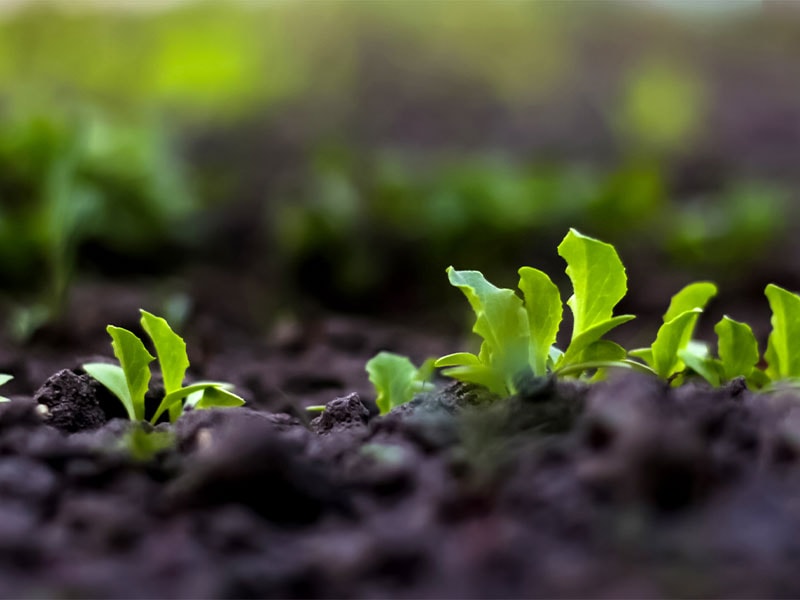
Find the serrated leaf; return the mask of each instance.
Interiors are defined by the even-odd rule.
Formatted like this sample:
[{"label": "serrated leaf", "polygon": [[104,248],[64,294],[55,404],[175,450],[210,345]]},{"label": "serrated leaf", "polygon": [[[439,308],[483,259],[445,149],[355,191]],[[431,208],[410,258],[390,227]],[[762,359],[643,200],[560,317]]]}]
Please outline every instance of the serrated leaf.
[{"label": "serrated leaf", "polygon": [[663,322],[667,323],[681,314],[696,308],[704,309],[708,303],[717,293],[717,286],[710,282],[696,282],[686,286],[673,296],[667,311],[663,317]]},{"label": "serrated leaf", "polygon": [[484,339],[480,356],[482,362],[487,363],[495,370],[503,374],[507,382],[511,381],[515,375],[528,364],[528,328],[527,315],[520,299],[513,290],[498,288],[486,280],[479,271],[458,271],[450,266],[447,271],[450,283],[461,290],[467,298],[476,315],[476,319],[473,331]]},{"label": "serrated leaf", "polygon": [[683,365],[678,352],[685,349],[691,338],[697,319],[702,312],[701,308],[695,308],[679,315],[660,327],[656,339],[652,345],[652,362],[651,366],[660,377],[667,378],[682,369]]},{"label": "serrated leaf", "polygon": [[164,382],[165,391],[166,395],[181,388],[189,363],[185,341],[172,330],[167,321],[146,311],[141,310],[141,325],[153,341]]},{"label": "serrated leaf", "polygon": [[150,374],[149,364],[154,360],[153,356],[149,353],[140,339],[134,334],[126,329],[109,325],[107,331],[111,337],[113,351],[123,370],[130,396],[130,400],[136,416],[136,421],[144,418],[145,395],[148,389]]},{"label": "serrated leaf", "polygon": [[99,382],[115,395],[122,403],[125,408],[128,415],[129,419],[134,420],[138,419],[130,393],[127,380],[121,366],[103,363],[88,363],[81,366],[93,378]]},{"label": "serrated leaf", "polygon": [[380,352],[366,363],[366,370],[377,393],[376,403],[381,414],[385,414],[394,408],[411,400],[413,396],[412,384],[416,378],[418,370],[407,357],[388,352]]},{"label": "serrated leaf", "polygon": [[776,380],[800,377],[800,321],[800,296],[773,284],[769,284],[765,290],[772,312],[771,322],[772,330],[769,336],[765,356],[767,364],[766,374],[771,380]]},{"label": "serrated leaf", "polygon": [[718,353],[726,380],[730,380],[740,376],[748,377],[759,360],[759,353],[758,344],[750,326],[745,323],[739,322],[724,316],[717,324],[714,329],[718,339]]},{"label": "serrated leaf", "polygon": [[519,288],[523,293],[530,335],[529,344],[529,363],[535,376],[546,376],[549,355],[551,346],[555,344],[559,326],[563,316],[563,306],[558,288],[544,272],[528,267],[522,267],[518,272],[520,277]]},{"label": "serrated leaf", "polygon": [[616,251],[613,246],[581,234],[574,229],[570,230],[558,247],[558,253],[568,264],[566,272],[572,283],[574,292],[567,302],[574,316],[573,333],[573,340],[585,331],[600,323],[609,321],[612,317],[614,308],[627,292],[627,279],[624,267]]}]

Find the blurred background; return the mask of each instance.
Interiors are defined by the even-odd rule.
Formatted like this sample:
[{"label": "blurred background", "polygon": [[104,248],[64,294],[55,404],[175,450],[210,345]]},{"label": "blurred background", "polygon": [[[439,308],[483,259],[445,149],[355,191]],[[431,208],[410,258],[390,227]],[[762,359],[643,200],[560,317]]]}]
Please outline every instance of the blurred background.
[{"label": "blurred background", "polygon": [[0,287],[7,334],[20,342],[86,308],[85,297],[103,303],[104,293],[92,285],[138,285],[161,294],[164,314],[179,320],[193,304],[203,303],[236,325],[268,327],[278,319],[331,312],[356,313],[441,331],[464,328],[463,298],[446,284],[445,267],[480,269],[496,284],[513,288],[519,265],[544,268],[563,286],[563,263],[554,250],[570,226],[615,244],[628,268],[630,295],[620,309],[641,313],[641,342],[648,342],[671,294],[693,279],[713,279],[723,290],[713,309],[767,327],[766,282],[800,289],[800,245],[796,203],[800,141],[800,3],[747,1],[711,2],[321,2],[74,0],[61,2],[0,0]]}]

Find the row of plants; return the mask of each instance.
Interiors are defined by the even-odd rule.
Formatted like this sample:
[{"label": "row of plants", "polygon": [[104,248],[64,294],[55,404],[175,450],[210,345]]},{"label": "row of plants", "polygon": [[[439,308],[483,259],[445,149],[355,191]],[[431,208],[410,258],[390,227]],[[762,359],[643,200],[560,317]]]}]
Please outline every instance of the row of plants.
[{"label": "row of plants", "polygon": [[12,334],[23,339],[44,322],[58,317],[65,304],[82,247],[93,245],[111,256],[134,258],[157,251],[166,245],[185,244],[192,234],[186,220],[199,210],[199,204],[189,191],[188,181],[163,129],[154,120],[121,117],[89,105],[65,106],[45,110],[3,111],[0,126],[0,247],[0,276],[4,282],[4,291],[28,296],[28,303],[17,306],[11,317]]},{"label": "row of plants", "polygon": [[750,325],[725,316],[716,324],[717,350],[715,355],[707,343],[694,339],[695,326],[709,301],[718,293],[715,283],[697,282],[688,285],[673,296],[651,346],[629,350],[604,336],[635,318],[634,314],[614,315],[614,309],[627,292],[627,275],[615,247],[571,229],[558,247],[558,254],[566,261],[573,292],[566,303],[574,318],[570,340],[563,350],[556,345],[556,337],[565,312],[559,289],[545,272],[527,266],[519,269],[519,291],[496,287],[478,271],[446,270],[451,284],[463,292],[476,316],[472,331],[482,339],[478,353],[460,352],[447,355],[416,368],[408,358],[387,352],[380,353],[367,363],[367,372],[378,393],[378,405],[382,413],[411,400],[419,392],[430,388],[429,380],[436,367],[448,378],[481,386],[499,397],[514,395],[547,379],[568,377],[594,381],[604,378],[609,369],[627,369],[646,373],[678,385],[691,378],[700,378],[717,387],[741,377],[752,390],[770,391],[800,382],[800,296],[771,283],[764,290],[772,312],[771,330],[763,356]]},{"label": "row of plants", "polygon": [[[717,387],[740,377],[751,389],[766,391],[800,383],[800,296],[771,283],[764,290],[772,312],[771,330],[763,356],[750,325],[725,316],[716,324],[717,350],[715,355],[707,343],[694,339],[695,325],[718,288],[711,282],[690,283],[673,296],[651,346],[629,350],[605,336],[635,318],[633,314],[614,315],[614,309],[627,293],[627,274],[615,247],[571,229],[558,247],[558,254],[567,262],[566,273],[572,285],[572,295],[565,301],[572,314],[572,332],[564,349],[555,344],[565,310],[560,291],[546,272],[527,266],[519,269],[519,291],[494,286],[478,271],[447,269],[449,281],[465,295],[475,315],[472,331],[482,339],[478,353],[454,352],[416,367],[407,357],[383,351],[367,362],[366,371],[377,392],[376,403],[382,415],[414,398],[416,394],[434,389],[431,379],[437,368],[448,378],[483,387],[500,398],[533,389],[548,381],[560,378],[575,378],[591,381],[602,380],[610,369],[628,369],[659,377],[677,386],[691,378],[700,378]],[[107,328],[118,364],[94,362],[83,365],[85,371],[118,397],[131,421],[156,423],[166,414],[172,423],[188,409],[242,406],[245,400],[233,393],[231,385],[223,382],[197,382],[186,385],[183,380],[190,365],[185,342],[163,318],[142,310],[140,325],[150,338],[155,357],[135,333],[109,324]],[[150,364],[157,358],[163,383],[163,394],[155,410],[146,415],[146,400],[151,378]],[[0,374],[0,386],[8,382],[12,376]]]},{"label": "row of plants", "polygon": [[[764,256],[771,242],[784,231],[787,194],[780,186],[736,177],[706,191],[673,189],[668,166],[652,160],[634,160],[609,172],[582,164],[530,163],[501,154],[435,155],[421,159],[397,152],[386,151],[363,156],[339,147],[320,148],[313,157],[300,200],[295,194],[277,207],[269,206],[266,220],[277,243],[278,255],[294,269],[303,263],[316,264],[335,254],[336,262],[327,261],[324,276],[315,276],[316,288],[307,290],[323,296],[329,289],[340,295],[362,296],[376,290],[389,289],[399,269],[415,273],[415,284],[430,288],[439,281],[420,281],[429,264],[456,262],[502,273],[511,260],[516,262],[554,241],[550,233],[571,226],[591,230],[616,243],[637,244],[645,237],[652,251],[687,270],[714,268],[722,279],[729,278],[742,262],[752,264]],[[385,269],[397,254],[403,255],[398,269]]]},{"label": "row of plants", "polygon": [[[106,387],[122,404],[130,420],[139,422],[146,420],[151,424],[156,424],[165,413],[173,423],[188,409],[242,406],[245,400],[233,393],[233,385],[223,382],[195,382],[184,386],[184,380],[190,364],[184,340],[173,330],[165,319],[141,309],[141,327],[147,334],[156,353],[155,357],[151,355],[144,343],[135,333],[123,328],[109,325],[107,331],[112,340],[113,353],[119,364],[99,362],[85,363],[83,370]],[[163,383],[163,395],[156,409],[150,415],[146,414],[146,395],[150,389],[151,373],[150,364],[157,358]],[[0,387],[14,377],[0,373]],[[4,397],[0,397],[0,401],[9,401]]]}]

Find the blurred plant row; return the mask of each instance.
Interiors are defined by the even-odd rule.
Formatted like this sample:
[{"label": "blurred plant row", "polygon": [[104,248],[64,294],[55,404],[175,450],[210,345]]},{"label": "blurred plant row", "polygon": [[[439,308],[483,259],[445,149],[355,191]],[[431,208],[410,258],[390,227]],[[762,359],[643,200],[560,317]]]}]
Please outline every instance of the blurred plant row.
[{"label": "blurred plant row", "polygon": [[717,190],[680,196],[671,191],[666,166],[654,161],[635,161],[614,170],[571,164],[525,163],[507,156],[493,155],[434,157],[391,152],[357,155],[342,148],[318,151],[303,196],[287,199],[269,219],[282,257],[316,274],[311,282],[322,295],[326,289],[365,297],[376,290],[390,290],[403,274],[438,279],[442,264],[473,265],[479,270],[492,268],[504,272],[508,265],[545,253],[554,233],[574,225],[628,247],[644,245],[652,257],[692,270],[712,267],[721,278],[733,274],[733,269],[758,263],[774,237],[783,233],[788,194],[778,185],[752,180],[731,180]]},{"label": "blurred plant row", "polygon": [[[460,7],[456,18],[446,3],[267,3],[242,2],[178,2],[174,8],[149,12],[111,9],[102,2],[89,11],[74,5],[36,2],[0,19],[0,281],[19,309],[10,318],[20,338],[61,312],[74,274],[105,260],[104,272],[175,268],[174,248],[206,249],[226,241],[215,227],[227,208],[247,205],[240,196],[262,195],[263,219],[247,216],[258,244],[249,248],[253,263],[268,263],[283,279],[268,284],[291,293],[294,286],[337,308],[364,308],[375,301],[403,303],[439,280],[442,265],[461,264],[497,273],[547,252],[565,227],[577,227],[622,247],[642,242],[662,260],[715,267],[715,275],[759,258],[770,239],[783,231],[786,192],[777,185],[735,175],[701,192],[673,186],[674,164],[701,134],[709,109],[720,97],[706,63],[686,61],[687,29],[669,20],[651,18],[630,6],[600,10],[555,4],[472,2]],[[402,129],[428,115],[421,129],[435,128],[438,119],[464,110],[456,132],[483,129],[475,114],[513,129],[521,115],[544,120],[565,105],[589,105],[608,155],[603,161],[556,152],[552,159],[503,143],[407,143],[372,131]],[[225,155],[219,171],[199,172],[186,149],[206,132],[267,121],[264,135],[288,129],[301,150],[291,157],[299,177],[241,191],[227,183],[274,167],[253,148],[238,154],[207,142],[203,151]],[[615,59],[615,33],[603,23],[639,32],[650,50]],[[584,133],[574,127],[555,136],[579,145]],[[583,84],[604,69],[594,86]]]},{"label": "blurred plant row", "polygon": [[183,165],[169,144],[163,130],[155,124],[116,120],[97,110],[84,106],[78,111],[50,109],[9,115],[0,123],[0,273],[6,292],[17,290],[29,299],[23,310],[14,315],[21,336],[41,322],[57,316],[63,305],[81,250],[93,245],[123,263],[155,252],[190,235],[185,227],[177,227],[199,207],[187,188]]}]

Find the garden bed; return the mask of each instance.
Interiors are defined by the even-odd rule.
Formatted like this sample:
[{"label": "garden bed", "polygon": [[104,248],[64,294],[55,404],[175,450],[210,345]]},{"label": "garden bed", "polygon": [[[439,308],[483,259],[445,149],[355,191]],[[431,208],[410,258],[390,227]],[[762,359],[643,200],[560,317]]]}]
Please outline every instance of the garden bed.
[{"label": "garden bed", "polygon": [[[717,389],[695,382],[674,389],[652,377],[627,373],[593,385],[563,381],[497,402],[467,384],[446,384],[381,418],[364,372],[364,362],[378,350],[406,351],[416,360],[445,351],[446,340],[375,322],[334,317],[279,327],[273,336],[258,339],[208,316],[196,318],[188,341],[194,377],[222,377],[237,384],[250,407],[189,412],[174,424],[155,427],[174,434],[174,445],[158,452],[131,440],[117,400],[78,369],[83,356],[108,352],[101,325],[61,336],[60,355],[48,339],[49,356],[35,347],[15,357],[24,364],[12,402],[0,406],[0,594],[10,597],[352,597],[709,596],[734,597],[793,596],[800,593],[795,573],[800,517],[795,508],[800,422],[791,396],[750,393],[739,380]],[[325,413],[312,421],[301,406],[328,403]],[[116,305],[121,314],[132,291],[122,289]],[[49,368],[35,394],[23,389]],[[88,423],[109,420],[99,428],[83,429]],[[116,315],[101,314],[98,321],[113,322]]]}]

